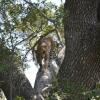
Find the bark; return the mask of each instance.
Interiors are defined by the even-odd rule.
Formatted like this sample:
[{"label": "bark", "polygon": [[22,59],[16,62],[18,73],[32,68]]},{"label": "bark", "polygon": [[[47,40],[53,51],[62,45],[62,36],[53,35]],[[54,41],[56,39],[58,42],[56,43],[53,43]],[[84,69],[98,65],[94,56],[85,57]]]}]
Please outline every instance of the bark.
[{"label": "bark", "polygon": [[[25,100],[34,100],[32,99],[33,97],[33,89],[29,81],[26,77],[24,73],[21,69],[15,69],[15,71],[13,71],[12,84],[12,99],[14,100],[16,96],[19,96],[24,97]],[[9,95],[10,91],[9,93],[10,89],[10,83],[8,79],[9,77],[7,72],[2,73],[4,72],[0,72],[0,88],[2,88],[7,98],[7,100],[10,100],[10,93]]]},{"label": "bark", "polygon": [[51,90],[53,80],[55,79],[57,74],[59,70],[59,68],[64,58],[64,54],[65,48],[64,46],[60,51],[58,55],[58,59],[57,57],[56,61],[53,59],[51,60],[49,64],[50,64],[49,67],[45,72],[41,70],[38,71],[35,83],[34,90],[34,100],[45,100],[45,97],[48,96],[49,92],[50,88]]},{"label": "bark", "polygon": [[[66,0],[64,11],[65,15],[64,21],[65,39],[66,50],[65,51],[65,58],[59,72],[58,76],[60,84],[60,88],[61,87],[63,91],[65,86],[63,85],[67,85],[68,82],[74,84],[81,85],[89,89],[93,89],[96,83],[100,81],[100,32],[97,26],[96,26],[98,22],[97,21],[97,11],[99,0]],[[77,88],[76,92],[78,90]],[[65,84],[62,83],[67,83]]]},{"label": "bark", "polygon": [[[12,58],[12,53],[7,47],[3,46],[1,47],[0,48],[0,68],[2,68],[4,67],[3,71],[2,69],[0,69],[0,88],[2,88],[7,98],[7,100],[12,100],[10,99],[14,100],[16,96],[21,96],[25,98],[25,100],[32,100],[33,93],[33,89],[29,81],[25,75],[20,63],[21,62],[17,62],[17,61],[15,63],[15,57],[14,54]],[[17,60],[17,57],[16,59]]]}]

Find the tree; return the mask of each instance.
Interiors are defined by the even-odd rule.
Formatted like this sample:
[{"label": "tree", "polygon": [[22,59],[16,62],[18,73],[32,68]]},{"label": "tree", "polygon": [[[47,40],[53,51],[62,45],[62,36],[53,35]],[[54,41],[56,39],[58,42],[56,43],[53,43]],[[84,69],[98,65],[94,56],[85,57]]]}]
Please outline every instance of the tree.
[{"label": "tree", "polygon": [[[98,11],[97,10],[100,2],[98,1],[100,0],[66,0],[66,2],[64,6],[64,12],[65,14],[64,19],[65,41],[66,49],[65,54],[65,58],[59,72],[58,77],[61,90],[64,91],[70,92],[66,90],[70,90],[73,95],[74,92],[74,100],[85,100],[87,99],[82,99],[80,95],[79,97],[81,98],[75,99],[75,95],[78,95],[78,93],[80,94],[84,89],[88,89],[89,90],[94,89],[97,83],[99,82],[100,78],[100,38],[100,25],[98,22],[97,15]],[[82,88],[83,90],[81,91],[80,89]],[[72,88],[70,87],[75,86]]]},{"label": "tree", "polygon": [[14,53],[9,49],[3,45],[2,47],[0,44],[0,88],[2,88],[7,98],[7,100],[15,99],[16,96],[21,96],[25,98],[27,100],[31,100],[33,95],[33,89],[29,81],[26,77],[23,70],[22,65],[21,58],[15,51]]},{"label": "tree", "polygon": [[[1,0],[0,5],[0,39],[4,39],[4,47],[8,50],[10,54],[7,56],[5,52],[4,56],[1,52],[0,54],[2,59],[3,60],[8,62],[7,65],[7,75],[10,76],[6,78],[10,81],[5,81],[4,76],[3,78],[6,83],[7,83],[7,87],[9,87],[9,90],[7,91],[10,95],[8,99],[12,100],[14,92],[17,91],[17,90],[13,88],[17,82],[16,83],[17,78],[14,80],[15,77],[18,77],[18,86],[19,84],[21,87],[21,82],[23,82],[24,81],[19,82],[20,81],[20,77],[25,79],[26,80],[25,83],[27,86],[25,85],[25,90],[26,92],[23,93],[23,85],[21,88],[22,91],[18,95],[22,93],[23,94],[22,96],[26,94],[26,96],[31,97],[29,96],[33,93],[31,92],[28,94],[26,90],[26,89],[32,91],[30,84],[28,85],[29,81],[26,78],[24,74],[22,75],[18,70],[19,70],[20,68],[24,69],[25,67],[23,66],[27,60],[26,57],[29,52],[32,48],[32,47],[35,48],[37,41],[39,38],[39,36],[46,36],[49,34],[52,36],[56,33],[58,37],[60,36],[58,32],[63,33],[63,22],[61,25],[63,13],[59,13],[63,11],[63,4],[62,6],[58,8],[58,7],[54,5],[50,2],[49,3],[45,0],[35,3],[30,2],[27,0],[20,0],[22,1],[14,0]],[[3,66],[0,65],[1,70],[5,69],[4,68],[4,63]],[[18,55],[21,59],[20,58],[19,60],[17,56],[15,58],[16,53],[18,53]],[[19,69],[15,71],[14,67],[19,67],[17,68]],[[22,44],[24,48],[19,48]],[[27,89],[27,87],[28,86],[30,89]],[[2,75],[3,71],[1,71],[1,73]],[[16,76],[15,73],[17,73],[18,74]],[[50,33],[54,33],[53,35]],[[25,52],[24,54],[21,52]],[[3,59],[2,56],[4,57]],[[7,60],[5,59],[8,58]],[[4,83],[3,86],[5,85]],[[21,66],[20,64],[21,62]],[[10,84],[10,88],[9,86]],[[15,94],[17,94],[16,92]],[[10,55],[10,58],[9,56]],[[18,60],[18,63],[17,61]],[[18,66],[15,66],[16,65]],[[29,97],[28,99],[29,100]]]}]

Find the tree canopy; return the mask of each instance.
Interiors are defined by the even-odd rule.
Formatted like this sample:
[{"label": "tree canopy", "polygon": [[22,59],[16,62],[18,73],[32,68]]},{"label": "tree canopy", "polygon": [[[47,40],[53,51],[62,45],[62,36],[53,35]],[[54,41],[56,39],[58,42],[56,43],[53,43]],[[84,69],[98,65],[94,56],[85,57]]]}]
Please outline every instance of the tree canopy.
[{"label": "tree canopy", "polygon": [[[64,17],[63,9],[63,5],[62,3],[59,7],[55,5],[51,2],[47,2],[46,0],[38,1],[35,3],[30,1],[24,0],[19,1],[17,0],[1,0],[0,5],[0,38],[3,39],[3,40],[5,44],[8,48],[13,49],[18,52],[21,51],[19,47],[23,43],[27,52],[29,49],[30,48],[35,47],[35,44],[37,40],[38,40],[40,36],[44,35],[44,36],[49,34],[52,35],[53,33],[57,36],[56,37],[58,36],[59,39],[64,36],[63,23],[63,15]],[[59,41],[61,41],[60,39]]]},{"label": "tree canopy", "polygon": [[[13,69],[16,67],[20,69],[20,68],[24,70],[27,66],[27,55],[31,50],[32,48],[35,49],[37,42],[41,36],[45,36],[44,37],[49,35],[57,38],[57,41],[60,41],[63,45],[64,39],[61,39],[64,37],[63,22],[63,15],[64,17],[63,9],[63,5],[62,3],[59,7],[54,4],[51,2],[49,2],[46,0],[39,1],[39,0],[37,2],[33,2],[29,0],[1,0],[0,3],[0,73],[7,73],[8,77],[9,77],[7,82],[9,83],[10,87],[10,100],[12,100],[13,88],[13,81],[14,77],[13,75],[18,71]],[[1,80],[0,83],[1,85]]]}]

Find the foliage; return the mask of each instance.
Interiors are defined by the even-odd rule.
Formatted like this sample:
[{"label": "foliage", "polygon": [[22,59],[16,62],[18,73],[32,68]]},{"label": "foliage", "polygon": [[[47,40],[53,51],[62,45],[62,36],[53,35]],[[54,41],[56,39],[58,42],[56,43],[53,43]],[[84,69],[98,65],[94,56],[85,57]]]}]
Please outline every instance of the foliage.
[{"label": "foliage", "polygon": [[[39,37],[40,36],[45,34],[46,33],[50,34],[52,37],[56,31],[50,32],[51,30],[55,29],[59,31],[63,39],[64,37],[64,32],[63,28],[64,28],[63,22],[64,24],[63,16],[64,18],[63,7],[64,9],[63,5],[60,5],[60,7],[58,7],[50,2],[47,2],[47,0],[38,1],[37,3],[28,2],[27,0],[20,0],[19,2],[16,0],[1,0],[0,3],[0,39],[4,39],[4,48],[0,49],[0,70],[1,72],[7,69],[8,67],[4,64],[8,64],[4,62],[7,61],[8,61],[9,64],[9,59],[11,60],[12,58],[14,64],[18,66],[20,66],[22,62],[23,62],[21,58],[23,57],[24,59],[25,55],[25,53],[23,56],[23,51],[27,54],[25,51],[28,51],[30,48],[31,47],[35,45]],[[99,92],[100,94],[100,88],[98,87],[97,86],[96,90],[91,91],[87,91],[84,87],[77,85],[76,85],[69,83],[64,83],[64,90],[59,90],[59,87],[58,82],[56,79],[52,88],[48,99],[50,100],[54,100],[51,98],[58,98],[56,99],[61,100],[65,97],[75,97],[76,95],[76,90],[78,95],[79,92],[79,95],[85,95],[85,96],[90,98],[91,100],[95,98],[98,100],[100,99]],[[23,100],[23,98],[21,97],[16,97],[16,100]],[[23,46],[21,49],[17,46],[20,46],[22,42]],[[26,47],[24,50],[23,47]],[[67,14],[69,13],[67,12],[66,12]],[[52,33],[53,33],[52,35],[51,34]],[[17,51],[17,55],[16,53]]]},{"label": "foliage", "polygon": [[[64,17],[63,9],[63,5],[62,5],[59,7],[58,7],[52,3],[51,2],[47,2],[47,0],[37,1],[37,3],[29,2],[26,0],[16,1],[18,0],[1,0],[0,5],[0,38],[4,38],[5,43],[8,48],[13,49],[15,50],[13,51],[19,51],[21,52],[26,51],[28,52],[30,48],[35,46],[36,43],[39,38],[39,36],[43,35],[47,33],[49,33],[46,35],[53,33],[55,33],[56,38],[57,37],[56,33],[57,33],[56,29],[57,30],[59,31],[61,36],[64,37],[63,34],[63,15]],[[17,46],[21,45],[21,44],[25,46],[25,49],[20,48]],[[26,58],[23,56],[27,56],[25,55],[21,56],[24,58]],[[50,31],[54,29],[54,31]]]},{"label": "foliage", "polygon": [[24,100],[24,98],[19,96],[16,96],[15,100]]},{"label": "foliage", "polygon": [[6,69],[7,66],[1,63],[0,66],[0,72],[2,72],[6,70],[7,68]]},{"label": "foliage", "polygon": [[93,90],[88,91],[87,89],[82,86],[69,83],[69,85],[67,82],[67,84],[63,82],[64,87],[65,86],[62,90],[60,87],[58,83],[58,82],[57,78],[53,83],[53,86],[51,90],[50,89],[50,93],[47,99],[46,97],[46,100],[65,100],[66,98],[71,100],[75,99],[73,100],[79,100],[83,98],[86,98],[83,100],[89,100],[87,99],[92,100],[100,100],[100,84],[97,84],[95,89]]},{"label": "foliage", "polygon": [[[20,67],[25,68],[22,66],[27,66],[26,61],[27,63],[27,59],[26,57],[29,52],[31,49],[31,48],[36,46],[36,43],[40,36],[45,36],[49,34],[52,36],[57,36],[58,31],[63,33],[63,23],[61,24],[63,17],[63,8],[62,4],[61,7],[58,7],[50,2],[47,2],[47,0],[37,1],[37,3],[33,3],[32,1],[24,0],[1,0],[0,3],[0,43],[3,42],[3,47],[1,51],[0,52],[0,72],[4,72],[5,70],[8,72],[9,76],[8,83],[9,81],[10,89],[10,96],[12,99],[12,91],[13,85],[12,87],[13,82],[12,82],[14,77],[13,76],[14,70],[15,72],[14,67]],[[19,100],[23,98],[17,97],[18,98],[15,98]]]},{"label": "foliage", "polygon": [[93,90],[84,92],[83,94],[88,96],[91,100],[100,100],[100,83],[97,83],[96,86],[97,87]]}]

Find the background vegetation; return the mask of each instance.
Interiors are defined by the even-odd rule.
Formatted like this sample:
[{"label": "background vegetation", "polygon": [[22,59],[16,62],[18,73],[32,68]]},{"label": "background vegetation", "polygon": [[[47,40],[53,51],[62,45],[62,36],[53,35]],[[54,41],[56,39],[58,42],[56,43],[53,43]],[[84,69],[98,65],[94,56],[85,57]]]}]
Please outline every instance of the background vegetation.
[{"label": "background vegetation", "polygon": [[[15,65],[18,68],[22,68],[23,70],[28,66],[26,62],[27,62],[27,55],[32,49],[36,50],[35,49],[38,39],[42,36],[51,36],[57,38],[57,40],[59,43],[59,45],[64,44],[64,17],[64,6],[63,2],[59,7],[52,3],[53,2],[49,2],[46,0],[38,0],[37,3],[32,3],[32,1],[22,0],[1,0],[0,3],[0,73],[4,73],[8,72],[9,77],[9,81],[12,86],[12,80],[13,76],[12,74]],[[58,84],[58,83],[57,79],[53,84],[54,84],[49,95],[49,98],[45,97],[49,100],[53,100],[55,98],[58,100],[63,100],[63,98],[70,96],[75,97],[76,91],[76,90],[80,90],[76,92],[87,97],[91,99],[89,100],[100,100],[100,94],[99,96],[100,90],[100,85],[98,84],[96,85],[96,89],[94,90],[88,91],[83,87],[79,86],[79,89],[74,88],[76,87],[76,86],[72,84],[69,85],[65,83],[64,84],[65,86],[63,94]],[[16,97],[16,100],[23,100],[22,98],[18,97]],[[11,95],[13,91],[11,86],[10,93],[11,91]],[[78,100],[77,97],[73,100]],[[1,80],[0,82],[1,84]]]}]

